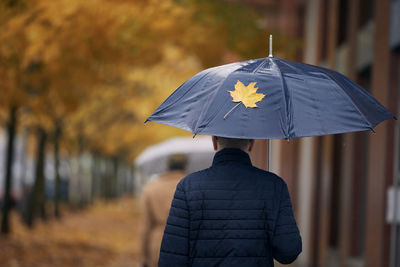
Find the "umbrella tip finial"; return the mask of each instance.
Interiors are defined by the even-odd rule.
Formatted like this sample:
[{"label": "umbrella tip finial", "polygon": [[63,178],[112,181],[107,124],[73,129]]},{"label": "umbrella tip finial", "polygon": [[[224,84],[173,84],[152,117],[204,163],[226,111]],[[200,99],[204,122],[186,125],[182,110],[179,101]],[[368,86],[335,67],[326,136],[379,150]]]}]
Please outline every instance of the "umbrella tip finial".
[{"label": "umbrella tip finial", "polygon": [[270,33],[269,38],[269,56],[267,57],[273,57],[272,52],[272,36]]}]

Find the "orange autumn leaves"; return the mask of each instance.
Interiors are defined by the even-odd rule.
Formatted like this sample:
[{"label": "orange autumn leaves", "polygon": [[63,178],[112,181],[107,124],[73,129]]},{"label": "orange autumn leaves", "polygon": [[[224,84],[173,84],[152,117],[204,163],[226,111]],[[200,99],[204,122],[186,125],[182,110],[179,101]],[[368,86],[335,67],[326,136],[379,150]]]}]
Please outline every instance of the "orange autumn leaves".
[{"label": "orange autumn leaves", "polygon": [[[110,0],[35,0],[31,1],[21,0],[16,8],[0,2],[0,82],[1,86],[0,109],[0,126],[4,126],[10,106],[15,106],[21,116],[18,121],[18,129],[41,127],[51,134],[57,125],[63,126],[61,146],[74,153],[78,151],[77,140],[84,140],[84,150],[100,152],[109,156],[118,155],[131,160],[146,146],[182,132],[162,126],[143,126],[143,121],[174,89],[197,72],[206,67],[222,64],[226,54],[262,56],[264,44],[265,30],[257,29],[257,15],[242,4],[227,4],[222,1],[208,1],[140,0],[132,1]],[[242,27],[231,27],[237,24]]]}]

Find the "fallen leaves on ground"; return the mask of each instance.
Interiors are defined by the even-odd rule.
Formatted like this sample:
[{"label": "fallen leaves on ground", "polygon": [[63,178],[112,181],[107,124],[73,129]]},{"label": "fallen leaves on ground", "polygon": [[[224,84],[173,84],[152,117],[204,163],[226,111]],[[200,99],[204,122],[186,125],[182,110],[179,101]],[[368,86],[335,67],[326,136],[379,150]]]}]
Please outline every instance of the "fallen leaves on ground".
[{"label": "fallen leaves on ground", "polygon": [[0,260],[1,266],[19,267],[38,266],[42,267],[53,266],[72,266],[76,267],[97,266],[111,266],[116,267],[135,266],[138,252],[138,245],[139,205],[137,200],[133,198],[122,198],[124,199],[107,202],[98,202],[86,210],[65,213],[61,220],[51,219],[46,222],[39,221],[31,231],[22,225],[17,215],[13,213],[12,222],[12,234],[8,237],[0,236]]}]

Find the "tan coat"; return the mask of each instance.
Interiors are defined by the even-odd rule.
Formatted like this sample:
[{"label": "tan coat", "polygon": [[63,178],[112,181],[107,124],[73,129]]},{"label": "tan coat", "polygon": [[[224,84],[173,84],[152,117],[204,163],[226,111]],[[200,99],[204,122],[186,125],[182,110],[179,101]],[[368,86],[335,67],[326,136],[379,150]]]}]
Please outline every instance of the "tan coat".
[{"label": "tan coat", "polygon": [[157,180],[146,185],[143,192],[142,199],[141,245],[141,261],[149,267],[158,266],[158,261],[161,243],[162,238],[166,222],[175,190],[178,183],[186,174],[180,171],[173,171],[163,175]]}]

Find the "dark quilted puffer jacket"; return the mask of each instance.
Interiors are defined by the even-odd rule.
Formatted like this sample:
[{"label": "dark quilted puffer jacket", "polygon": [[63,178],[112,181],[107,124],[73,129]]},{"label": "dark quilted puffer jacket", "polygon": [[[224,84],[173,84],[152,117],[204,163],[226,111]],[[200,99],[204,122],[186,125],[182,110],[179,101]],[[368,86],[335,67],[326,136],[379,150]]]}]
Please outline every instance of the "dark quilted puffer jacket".
[{"label": "dark quilted puffer jacket", "polygon": [[302,249],[302,241],[293,215],[291,203],[286,183],[276,175],[259,169],[252,166],[248,154],[238,149],[224,149],[216,153],[212,166],[202,171],[191,174],[181,180],[177,187],[165,229],[160,252],[159,266],[199,266],[203,267],[214,266],[274,266],[273,259],[285,264],[290,263],[296,259]]}]

